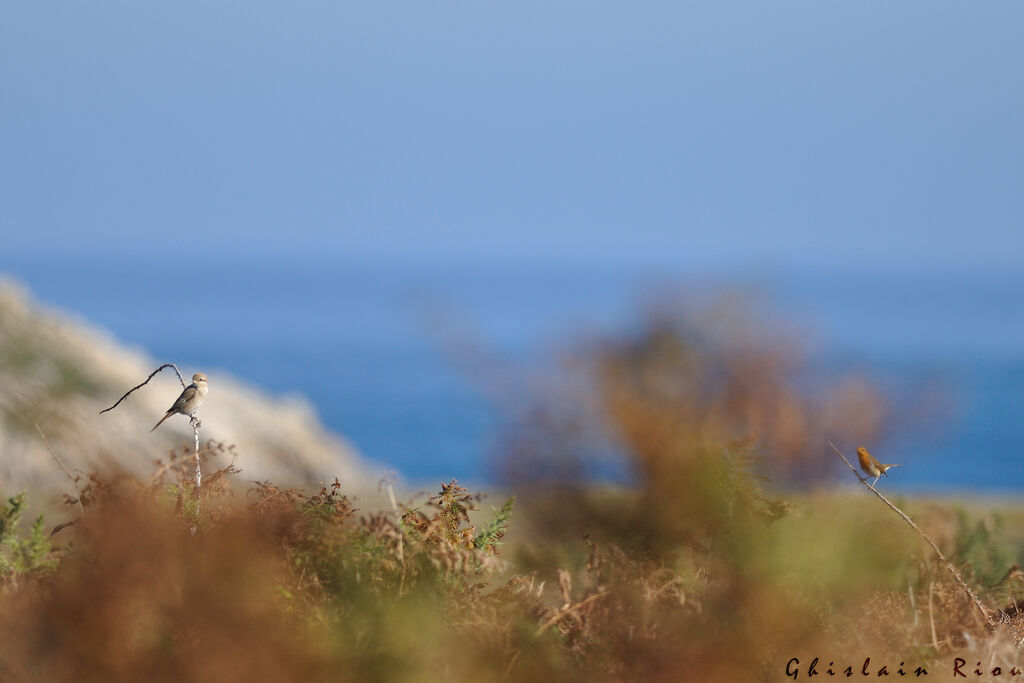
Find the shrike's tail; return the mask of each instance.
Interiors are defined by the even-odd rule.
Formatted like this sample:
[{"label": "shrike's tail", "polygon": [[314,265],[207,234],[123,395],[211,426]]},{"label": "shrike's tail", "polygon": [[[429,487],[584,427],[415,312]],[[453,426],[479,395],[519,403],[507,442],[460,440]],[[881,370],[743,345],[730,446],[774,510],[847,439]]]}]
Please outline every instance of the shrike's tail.
[{"label": "shrike's tail", "polygon": [[172,411],[168,411],[162,419],[157,422],[155,426],[151,430],[151,432],[161,425],[164,421],[176,413]]}]

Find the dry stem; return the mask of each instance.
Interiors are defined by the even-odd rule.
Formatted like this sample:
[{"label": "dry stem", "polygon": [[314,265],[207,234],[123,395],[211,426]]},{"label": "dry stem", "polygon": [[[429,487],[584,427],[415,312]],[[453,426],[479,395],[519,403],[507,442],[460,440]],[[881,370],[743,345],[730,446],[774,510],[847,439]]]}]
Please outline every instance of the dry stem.
[{"label": "dry stem", "polygon": [[78,502],[82,509],[82,518],[86,516],[85,504],[82,498],[82,494],[78,483],[79,479],[74,476],[66,465],[56,454],[44,433],[37,423],[33,422],[33,424],[39,433],[48,451],[52,457],[62,469],[72,483],[77,495]]},{"label": "dry stem", "polygon": [[[193,427],[195,440],[194,461],[194,496],[198,498],[201,485],[201,468],[199,450],[199,431],[202,423],[193,415],[189,415]],[[172,363],[164,363],[150,374],[145,381],[134,387],[127,392],[113,405],[101,411],[100,414],[113,410],[133,392],[144,386],[158,373],[168,367],[173,368],[183,388],[187,386],[177,366]]]},{"label": "dry stem", "polygon": [[172,452],[172,459],[166,464],[160,467],[155,474],[151,476],[144,487],[142,487],[143,490],[147,489],[153,485],[161,476],[169,470],[181,464],[182,460],[174,460]]},{"label": "dry stem", "polygon": [[929,617],[933,647],[934,647],[937,652],[939,648],[935,626],[933,612],[933,599],[934,581],[929,581],[929,588],[928,602],[929,608]]},{"label": "dry stem", "polygon": [[945,567],[952,575],[961,588],[973,602],[983,618],[989,629],[994,629],[995,625],[990,616],[987,609],[964,580],[954,566],[945,557],[937,546],[906,514],[869,484],[866,478],[862,477],[837,447],[829,439],[828,444],[848,466],[862,484],[873,493],[917,532],[933,550]]},{"label": "dry stem", "polygon": [[539,637],[549,628],[571,614],[576,614],[585,607],[608,595],[610,591],[606,589],[591,596],[573,605],[566,605],[539,627],[535,633],[535,637]]},{"label": "dry stem", "polygon": [[100,415],[114,409],[134,391],[144,386],[158,373],[165,368],[170,367],[174,369],[184,389],[186,386],[185,381],[176,365],[172,363],[165,363],[152,372],[145,381],[126,392],[115,404],[110,407],[100,411]]},{"label": "dry stem", "polygon": [[402,567],[402,573],[399,588],[399,597],[404,591],[404,586],[406,575],[406,567],[404,559],[404,538],[405,532],[402,514],[395,497],[392,484],[393,474],[389,474],[379,482],[385,486],[390,500],[395,518],[396,527],[399,533],[398,540],[397,557]]},{"label": "dry stem", "polygon": [[197,498],[201,487],[201,470],[199,450],[199,430],[202,423],[196,418],[190,415],[190,419],[194,430],[195,443],[194,458],[194,492]]}]

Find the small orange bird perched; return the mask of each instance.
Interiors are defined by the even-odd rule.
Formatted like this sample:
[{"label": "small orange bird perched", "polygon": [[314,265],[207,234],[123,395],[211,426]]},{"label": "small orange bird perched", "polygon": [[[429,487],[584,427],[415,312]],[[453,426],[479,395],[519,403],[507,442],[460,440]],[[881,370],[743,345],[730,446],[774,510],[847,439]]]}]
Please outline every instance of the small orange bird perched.
[{"label": "small orange bird perched", "polygon": [[192,418],[196,410],[200,407],[208,392],[207,377],[202,373],[194,373],[191,384],[185,388],[171,407],[157,424],[151,429],[151,433],[171,416],[179,413]]},{"label": "small orange bird perched", "polygon": [[859,463],[862,470],[870,476],[874,476],[875,480],[872,484],[872,488],[882,475],[888,476],[887,470],[894,467],[898,467],[898,464],[882,464],[868,452],[865,447],[858,447],[857,452]]}]

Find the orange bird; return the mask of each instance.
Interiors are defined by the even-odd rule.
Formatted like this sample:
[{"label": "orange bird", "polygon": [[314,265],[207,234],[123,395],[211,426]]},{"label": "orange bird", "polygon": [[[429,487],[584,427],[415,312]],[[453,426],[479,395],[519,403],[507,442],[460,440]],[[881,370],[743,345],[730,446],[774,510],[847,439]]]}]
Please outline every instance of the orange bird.
[{"label": "orange bird", "polygon": [[860,467],[867,475],[875,477],[875,481],[871,484],[873,488],[875,484],[882,475],[888,476],[887,469],[900,466],[896,464],[882,464],[868,452],[865,447],[857,447],[857,453]]}]

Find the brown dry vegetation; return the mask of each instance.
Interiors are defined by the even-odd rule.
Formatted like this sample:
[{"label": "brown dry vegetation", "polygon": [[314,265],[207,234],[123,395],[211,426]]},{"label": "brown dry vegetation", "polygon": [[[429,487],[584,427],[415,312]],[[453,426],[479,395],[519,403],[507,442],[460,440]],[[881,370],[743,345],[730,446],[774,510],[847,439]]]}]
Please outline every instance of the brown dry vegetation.
[{"label": "brown dry vegetation", "polygon": [[[1020,548],[1007,542],[1001,517],[912,502],[906,507],[962,571],[1000,623],[995,633],[987,629],[927,546],[896,516],[862,491],[797,492],[774,489],[761,464],[820,471],[842,463],[815,461],[807,444],[829,419],[832,393],[802,389],[778,345],[752,334],[723,340],[659,324],[630,339],[607,342],[588,357],[590,399],[636,477],[632,487],[605,487],[566,482],[512,486],[519,499],[489,513],[478,511],[481,499],[452,482],[393,511],[360,510],[339,481],[311,493],[257,482],[239,494],[231,467],[205,477],[200,499],[193,497],[187,463],[159,465],[150,480],[93,477],[77,483],[66,513],[71,526],[17,525],[24,501],[12,498],[0,517],[0,681],[238,680],[281,681],[785,680],[785,664],[795,656],[805,669],[814,656],[859,671],[865,657],[894,673],[901,662],[948,674],[954,655],[1011,669],[1022,634]],[[560,417],[512,444],[534,444],[551,459],[579,457],[579,431],[562,434]],[[874,405],[861,420],[851,408],[844,411],[853,424],[871,424],[880,410]],[[515,470],[530,453],[510,450]],[[224,447],[210,443],[202,454],[208,458]]]},{"label": "brown dry vegetation", "polygon": [[188,488],[190,472],[173,468],[153,483],[91,480],[87,485],[85,516],[54,532],[6,534],[0,617],[0,681],[89,680],[655,680],[779,680],[790,657],[882,662],[944,667],[955,653],[990,651],[1014,662],[1021,616],[1009,607],[1024,594],[1017,572],[984,584],[1008,559],[992,518],[973,523],[939,507],[922,508],[918,518],[968,573],[991,608],[1008,607],[1000,632],[989,634],[929,551],[901,521],[868,497],[836,493],[794,497],[784,515],[744,479],[698,519],[689,503],[650,509],[650,493],[609,489],[571,497],[538,497],[517,514],[504,546],[509,507],[475,527],[469,520],[478,499],[453,483],[400,514],[359,511],[336,482],[312,494],[257,483],[243,498],[230,495],[229,470],[207,478],[198,512]]},{"label": "brown dry vegetation", "polygon": [[686,468],[706,461],[697,455],[701,450],[719,451],[725,443],[744,442],[743,451],[758,456],[758,471],[786,483],[811,483],[834,471],[834,459],[824,457],[826,438],[839,443],[874,443],[891,428],[895,412],[873,381],[862,373],[826,371],[812,363],[796,330],[757,316],[742,299],[725,298],[679,311],[670,308],[654,314],[633,333],[592,340],[567,353],[567,381],[533,402],[511,432],[501,466],[511,482],[575,480],[586,473],[597,452],[615,450],[643,480],[675,489],[674,476],[687,476]]}]

